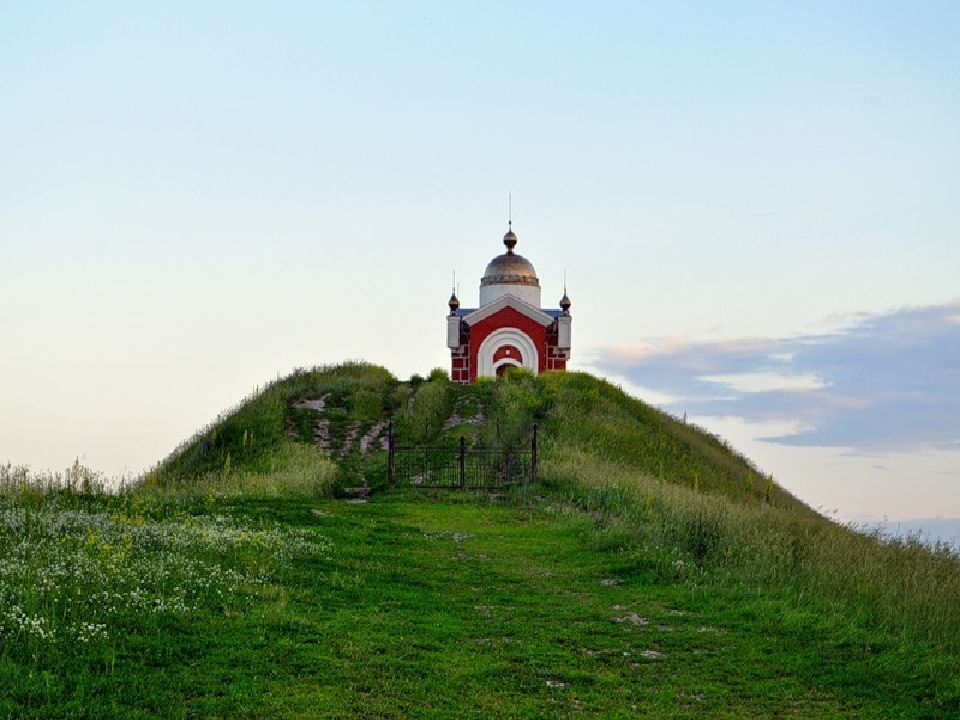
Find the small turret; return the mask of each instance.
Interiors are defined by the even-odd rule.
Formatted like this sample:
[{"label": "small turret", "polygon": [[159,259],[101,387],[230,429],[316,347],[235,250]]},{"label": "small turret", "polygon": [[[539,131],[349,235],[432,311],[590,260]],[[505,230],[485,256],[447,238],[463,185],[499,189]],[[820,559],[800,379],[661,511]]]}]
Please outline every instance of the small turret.
[{"label": "small turret", "polygon": [[450,311],[450,316],[455,316],[460,305],[460,303],[456,295],[455,289],[453,290],[449,299],[448,304]]}]

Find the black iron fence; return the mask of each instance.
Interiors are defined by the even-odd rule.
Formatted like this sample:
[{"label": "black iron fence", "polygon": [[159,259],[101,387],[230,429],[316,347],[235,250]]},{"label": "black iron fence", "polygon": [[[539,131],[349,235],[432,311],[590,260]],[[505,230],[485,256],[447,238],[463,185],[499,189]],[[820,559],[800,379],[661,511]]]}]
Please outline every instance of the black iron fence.
[{"label": "black iron fence", "polygon": [[492,489],[535,482],[537,475],[538,429],[535,423],[524,441],[497,447],[468,446],[463,437],[457,445],[407,446],[397,443],[391,422],[388,438],[388,479],[391,485],[427,488],[472,489]]}]

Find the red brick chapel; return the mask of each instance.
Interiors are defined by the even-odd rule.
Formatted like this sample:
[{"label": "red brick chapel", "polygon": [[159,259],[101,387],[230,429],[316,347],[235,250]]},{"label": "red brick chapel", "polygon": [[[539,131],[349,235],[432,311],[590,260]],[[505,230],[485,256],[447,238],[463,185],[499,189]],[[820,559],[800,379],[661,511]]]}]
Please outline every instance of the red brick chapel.
[{"label": "red brick chapel", "polygon": [[497,377],[511,366],[527,368],[536,374],[556,370],[564,370],[570,356],[571,338],[571,302],[565,290],[558,309],[541,309],[541,288],[532,263],[514,251],[518,236],[512,231],[512,221],[503,241],[507,251],[491,259],[481,280],[478,308],[461,308],[455,290],[450,296],[447,323],[447,345],[451,352],[451,377],[454,382],[465,384],[474,382],[478,377]]}]

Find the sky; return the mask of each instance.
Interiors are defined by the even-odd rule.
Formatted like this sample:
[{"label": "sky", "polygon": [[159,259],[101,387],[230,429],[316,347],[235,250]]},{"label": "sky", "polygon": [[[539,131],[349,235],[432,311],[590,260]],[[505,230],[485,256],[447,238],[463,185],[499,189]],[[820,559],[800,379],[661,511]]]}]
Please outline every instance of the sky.
[{"label": "sky", "polygon": [[479,276],[500,246],[511,192],[518,251],[534,261],[548,307],[559,300],[566,272],[574,315],[574,367],[605,375],[643,398],[727,437],[799,497],[845,520],[924,524],[960,536],[960,203],[960,5],[951,2],[669,3],[91,3],[0,3],[0,458],[38,468],[64,468],[76,457],[111,474],[136,473],[253,389],[293,368],[360,358],[384,364],[401,378],[447,364],[443,317],[454,269],[464,305],[475,305]]}]

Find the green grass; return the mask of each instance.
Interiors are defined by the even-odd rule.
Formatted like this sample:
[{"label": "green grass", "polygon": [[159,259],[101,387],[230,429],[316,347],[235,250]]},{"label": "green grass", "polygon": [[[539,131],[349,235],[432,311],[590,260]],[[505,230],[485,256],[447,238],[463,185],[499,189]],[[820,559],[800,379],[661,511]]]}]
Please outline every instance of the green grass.
[{"label": "green grass", "polygon": [[[105,512],[122,527],[136,517],[198,531],[173,542],[173,557],[148,561],[183,567],[174,557],[203,559],[245,577],[228,593],[189,593],[202,578],[181,575],[152,589],[159,595],[186,587],[191,607],[146,612],[141,606],[105,615],[105,633],[79,643],[75,636],[58,637],[65,625],[51,621],[52,639],[5,635],[0,664],[4,690],[0,713],[26,717],[562,717],[586,712],[608,716],[715,717],[955,717],[960,697],[956,657],[935,655],[933,648],[862,628],[854,619],[814,599],[799,604],[791,591],[759,593],[747,583],[712,583],[671,547],[627,543],[615,526],[550,497],[499,501],[437,494],[427,498],[392,491],[367,504],[278,498],[238,499],[228,508],[231,528],[256,529],[247,537],[215,551],[201,539],[220,526],[208,513],[222,502],[152,496],[127,499],[62,495],[35,508],[35,513],[61,513],[70,506]],[[73,558],[100,552],[63,537]],[[140,570],[153,546],[124,563]]]},{"label": "green grass", "polygon": [[[381,368],[357,363],[296,373],[271,385],[185,443],[135,487],[105,494],[98,476],[77,465],[65,477],[37,476],[0,465],[0,717],[564,717],[568,716],[953,718],[960,716],[960,557],[952,550],[858,534],[814,513],[718,439],[624,395],[610,384],[577,372],[537,377],[511,372],[504,380],[457,388],[438,373],[402,383]],[[499,496],[387,489],[384,454],[375,443],[362,453],[359,438],[392,420],[402,442],[489,444],[515,440],[538,421],[542,437],[540,483]],[[341,487],[363,482],[379,490],[367,505],[329,499]],[[317,428],[325,421],[329,452],[314,447]],[[323,413],[301,405],[324,397]]]},{"label": "green grass", "polygon": [[[361,433],[396,409],[400,397],[398,381],[384,369],[363,363],[348,363],[337,367],[300,370],[267,386],[183,443],[166,458],[145,474],[146,485],[160,485],[232,474],[261,475],[272,474],[291,467],[300,472],[306,459],[303,448],[312,446],[314,411],[295,407],[299,400],[327,396],[331,438],[336,447],[343,443],[350,423],[356,422]],[[326,478],[325,458],[317,455],[315,475]]]},{"label": "green grass", "polygon": [[[933,549],[914,539],[892,540],[856,532],[818,515],[761,474],[715,438],[665,416],[625,396],[608,384],[580,373],[544,377],[540,383],[549,389],[558,387],[560,396],[544,420],[543,480],[556,494],[588,511],[600,513],[636,542],[663,543],[680,549],[713,580],[744,582],[762,592],[791,591],[801,603],[813,598],[836,604],[837,611],[855,616],[866,626],[900,634],[905,638],[940,646],[952,653],[960,652],[960,557],[954,549],[942,545]],[[653,473],[665,455],[665,473]],[[659,435],[671,440],[652,440]]]}]

